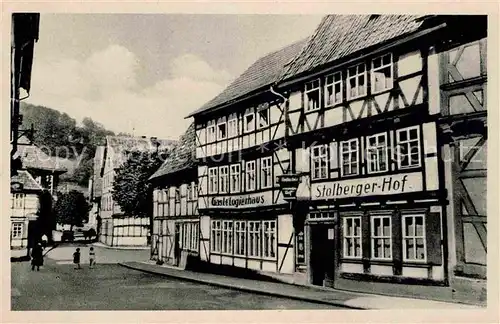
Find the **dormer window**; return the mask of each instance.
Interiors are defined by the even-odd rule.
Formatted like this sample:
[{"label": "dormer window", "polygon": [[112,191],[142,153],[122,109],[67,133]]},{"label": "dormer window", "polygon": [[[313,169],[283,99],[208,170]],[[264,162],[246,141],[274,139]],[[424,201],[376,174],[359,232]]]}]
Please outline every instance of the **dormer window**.
[{"label": "dormer window", "polygon": [[372,60],[371,82],[372,86],[372,93],[377,93],[389,89],[393,88],[393,71],[392,54],[387,54]]},{"label": "dormer window", "polygon": [[320,90],[319,79],[318,79],[305,84],[305,99],[306,111],[312,111],[316,110],[320,108]]},{"label": "dormer window", "polygon": [[269,104],[267,103],[261,105],[260,106],[259,104],[257,116],[258,118],[257,124],[258,122],[258,128],[264,128],[268,126],[269,126]]},{"label": "dormer window", "polygon": [[364,63],[354,66],[348,69],[347,84],[347,99],[354,99],[366,95],[367,91],[367,76],[366,67]]},{"label": "dormer window", "polygon": [[226,139],[227,137],[227,126],[225,117],[220,119],[217,125],[217,138],[220,140]]},{"label": "dormer window", "polygon": [[255,130],[255,116],[254,109],[252,108],[246,111],[244,118],[244,122],[245,132],[251,132]]},{"label": "dormer window", "polygon": [[325,81],[325,106],[328,107],[342,102],[342,76],[341,72],[336,72],[336,73],[326,76]]}]

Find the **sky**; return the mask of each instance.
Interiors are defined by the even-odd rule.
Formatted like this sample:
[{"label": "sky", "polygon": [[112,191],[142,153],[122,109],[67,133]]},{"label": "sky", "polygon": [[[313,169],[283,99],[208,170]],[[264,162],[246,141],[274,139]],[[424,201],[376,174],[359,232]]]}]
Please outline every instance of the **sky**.
[{"label": "sky", "polygon": [[232,81],[261,56],[309,36],[318,25],[322,17],[318,15],[198,15],[176,14],[42,14],[40,20],[40,35],[35,50],[30,97],[27,102],[52,108],[66,113],[80,122],[85,117],[89,117],[115,132],[127,132],[137,136],[155,136],[159,138],[176,139],[182,135],[192,121],[184,117],[218,94]]}]

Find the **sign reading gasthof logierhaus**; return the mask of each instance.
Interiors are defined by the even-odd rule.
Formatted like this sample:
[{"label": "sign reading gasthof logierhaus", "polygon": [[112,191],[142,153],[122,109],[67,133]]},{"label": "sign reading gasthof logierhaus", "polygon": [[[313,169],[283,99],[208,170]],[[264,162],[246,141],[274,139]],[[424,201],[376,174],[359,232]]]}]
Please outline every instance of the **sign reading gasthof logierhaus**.
[{"label": "sign reading gasthof logierhaus", "polygon": [[413,192],[422,191],[422,175],[418,172],[411,173],[374,177],[364,178],[322,183],[316,183],[312,184],[311,193],[313,200],[332,199],[354,197],[400,194]]},{"label": "sign reading gasthof logierhaus", "polygon": [[267,205],[270,203],[269,199],[265,193],[261,193],[259,194],[236,195],[234,196],[215,196],[210,199],[210,207],[227,208],[245,208],[262,206]]}]

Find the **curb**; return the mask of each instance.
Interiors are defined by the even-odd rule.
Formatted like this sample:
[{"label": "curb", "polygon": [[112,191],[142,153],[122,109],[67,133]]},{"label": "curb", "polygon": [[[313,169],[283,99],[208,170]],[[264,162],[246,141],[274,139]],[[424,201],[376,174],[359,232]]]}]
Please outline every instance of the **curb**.
[{"label": "curb", "polygon": [[129,247],[124,246],[120,247],[114,246],[109,246],[104,244],[92,243],[91,246],[109,249],[116,250],[133,250],[137,251],[142,250],[149,250],[150,248],[150,246],[127,246]]},{"label": "curb", "polygon": [[289,299],[309,302],[313,303],[329,305],[358,310],[365,310],[368,308],[364,308],[356,306],[352,306],[342,302],[327,301],[320,299],[306,297],[294,296],[289,295],[277,292],[262,291],[262,290],[251,288],[216,282],[199,278],[195,278],[187,277],[180,275],[168,274],[146,269],[139,268],[123,263],[117,263],[120,265],[127,268],[152,274],[161,275],[166,277],[179,278],[187,281],[201,283],[212,286],[234,289],[246,292],[254,293],[262,295],[272,296],[285,298]]}]

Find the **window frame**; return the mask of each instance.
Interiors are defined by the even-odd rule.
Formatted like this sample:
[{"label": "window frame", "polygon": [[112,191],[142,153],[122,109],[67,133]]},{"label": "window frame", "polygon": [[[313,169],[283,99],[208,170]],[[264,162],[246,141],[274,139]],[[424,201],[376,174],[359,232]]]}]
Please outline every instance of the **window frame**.
[{"label": "window frame", "polygon": [[[343,222],[342,239],[343,243],[342,254],[342,258],[347,259],[357,260],[362,259],[363,255],[363,250],[362,217],[360,216],[344,216],[342,222]],[[352,220],[353,224],[353,235],[348,235],[347,231],[348,225],[347,227],[348,220]],[[346,253],[348,249],[348,239],[353,240],[352,251],[354,255],[350,255]],[[355,220],[359,220],[359,235],[356,235],[355,226]],[[359,257],[356,253],[356,247],[355,243],[357,238],[359,241]]]},{"label": "window frame", "polygon": [[[427,263],[428,256],[427,255],[427,250],[426,219],[426,215],[422,213],[421,214],[417,213],[411,214],[402,214],[402,246],[403,262],[416,263]],[[422,239],[423,243],[423,247],[424,259],[409,259],[406,254],[407,248],[407,240],[412,239],[414,243],[414,249],[413,247],[415,258],[417,254],[417,239]],[[413,236],[406,235],[406,218],[413,218]],[[422,235],[417,237],[416,230],[416,223],[415,221],[417,217],[422,217]]]},{"label": "window frame", "polygon": [[[221,235],[221,251],[220,253],[224,255],[232,255],[233,253],[234,236],[233,233],[233,220],[222,220]],[[224,226],[227,225],[227,228]]]},{"label": "window frame", "polygon": [[[217,194],[218,192],[218,168],[216,167],[212,167],[208,169],[208,193],[211,194]],[[215,173],[212,172],[215,171]]]},{"label": "window frame", "polygon": [[222,234],[221,229],[222,231],[222,225],[221,220],[211,220],[211,239],[210,252],[220,254],[222,250]]},{"label": "window frame", "polygon": [[[421,138],[420,129],[418,125],[412,126],[396,130],[396,143],[397,151],[396,149],[397,159],[397,163],[398,169],[406,169],[417,168],[422,166],[421,150],[421,144],[422,140]],[[402,160],[403,162],[401,151],[401,147],[404,143],[407,149],[411,147],[410,142],[417,142],[417,146],[418,155],[417,164],[411,165],[411,155],[412,155],[410,150],[408,150],[408,161],[409,165],[405,166],[402,165]],[[410,131],[415,129],[417,134],[417,139],[409,140],[410,136]],[[400,134],[404,132],[408,133],[407,134],[407,140],[401,141],[400,138]]]},{"label": "window frame", "polygon": [[[374,174],[381,173],[389,171],[389,138],[386,131],[368,136],[366,136],[366,147],[365,152],[366,150],[367,172],[369,174]],[[371,154],[370,149],[375,149],[377,158],[376,157],[377,166],[378,170],[372,170],[372,162],[373,162]],[[383,169],[380,168],[380,164],[381,160],[379,159],[380,155],[380,147],[385,154],[385,168]],[[385,147],[380,146],[379,139],[382,135],[384,137]],[[370,139],[375,138],[376,143],[373,147],[370,143]]]},{"label": "window frame", "polygon": [[[343,141],[340,142],[340,169],[342,177],[347,177],[356,176],[360,174],[360,143],[359,138],[352,138],[354,139],[350,139]],[[344,171],[344,153],[348,153],[350,158],[352,152],[356,152],[356,172],[354,173],[350,173],[346,174]],[[350,144],[353,142],[357,143],[356,144],[356,151],[352,150]],[[348,144],[348,151],[344,151],[344,144]],[[350,166],[349,168],[351,171],[353,162],[349,160],[349,164]]]},{"label": "window frame", "polygon": [[[249,111],[244,113],[243,121],[244,133],[250,133],[255,131],[256,129],[256,118],[254,109],[249,109]],[[252,116],[253,117],[253,121],[252,126],[251,128],[248,127],[247,118],[248,116]]]},{"label": "window frame", "polygon": [[[306,113],[316,111],[321,109],[321,80],[322,79],[319,78],[312,80],[305,83],[304,88],[304,101],[305,111]],[[309,101],[310,103],[309,93],[315,92],[317,91],[318,93],[318,103],[317,107],[313,107],[311,110],[309,107]],[[308,84],[314,86],[310,89],[308,89]],[[315,88],[314,85],[315,82],[317,82],[317,86]]]},{"label": "window frame", "polygon": [[[259,176],[260,184],[260,188],[263,189],[267,189],[272,187],[273,185],[273,169],[272,158],[270,155],[269,157],[265,157],[261,158],[260,171],[260,178]],[[263,182],[266,179],[270,180],[269,181],[265,186]],[[263,174],[265,170],[269,170],[267,174]],[[267,165],[265,166],[264,167],[265,161],[267,161]]]},{"label": "window frame", "polygon": [[217,140],[217,133],[215,121],[211,121],[207,127],[207,144],[216,142]]},{"label": "window frame", "polygon": [[[359,63],[354,65],[347,68],[346,91],[346,96],[347,100],[352,100],[360,98],[367,95],[368,85],[367,86],[368,81],[367,68],[366,63],[362,62],[364,63]],[[351,78],[356,80],[356,86],[357,91],[355,96],[351,96],[351,89],[352,91],[350,80],[351,82]],[[359,77],[363,75],[365,82],[363,87],[364,93],[362,94],[359,93]],[[356,68],[356,73],[353,75],[351,75],[350,71],[352,68]],[[364,70],[361,74],[359,71],[359,67],[362,67],[360,66],[364,66]]]},{"label": "window frame", "polygon": [[[268,103],[264,103],[264,104],[258,106],[257,109],[257,116],[256,121],[257,125],[257,129],[263,129],[269,127],[270,123],[270,107]],[[261,119],[262,117],[261,112],[262,112],[265,111],[266,113],[267,118],[266,125],[261,126]]]},{"label": "window frame", "polygon": [[[223,166],[219,166],[218,175],[218,193],[224,194],[229,193],[229,168],[228,164]],[[221,172],[224,170],[224,173]]]},{"label": "window frame", "polygon": [[[328,154],[328,144],[321,144],[310,147],[311,152],[310,154],[311,156],[311,180],[320,180],[329,178]],[[316,167],[315,163],[317,160],[320,163],[318,171],[319,171],[319,177],[316,176]],[[323,169],[323,162],[324,164],[324,168],[325,172],[324,177],[321,176],[321,172]],[[315,150],[318,150],[318,155],[315,154]],[[324,152],[321,151],[324,150]]]},{"label": "window frame", "polygon": [[[225,117],[220,119],[222,120],[218,122],[216,127],[217,135],[216,135],[217,140],[224,140],[228,138],[228,131],[226,118]],[[225,133],[225,134],[223,137],[220,133],[220,126],[221,126],[224,125]]]},{"label": "window frame", "polygon": [[231,138],[239,136],[238,135],[238,116],[235,114],[231,114],[227,121],[227,138]]},{"label": "window frame", "polygon": [[[253,160],[249,161],[245,161],[245,189],[247,192],[250,191],[255,191],[257,186],[256,187],[257,181],[256,161],[257,160]],[[253,169],[252,171],[253,175],[253,179],[250,179],[249,174],[249,165],[253,165]],[[253,183],[253,187],[250,186],[251,183]]]},{"label": "window frame", "polygon": [[[277,256],[277,224],[276,220],[263,220],[262,223],[262,259],[272,260],[276,260]],[[266,231],[266,224],[269,224],[268,228],[273,230]],[[268,253],[266,253],[266,245],[269,244],[268,247]],[[268,236],[266,239],[266,232]],[[271,254],[275,254],[272,257]],[[273,223],[274,227],[271,226]]]},{"label": "window frame", "polygon": [[[20,222],[12,222],[11,229],[11,237],[14,239],[22,239],[23,237],[24,223]],[[17,230],[16,232],[16,227],[18,227],[18,231]],[[17,231],[19,234],[20,235],[15,235],[17,234]]]},{"label": "window frame", "polygon": [[[381,55],[374,58],[371,61],[370,79],[371,83],[371,92],[372,94],[376,94],[392,89],[394,86],[394,64],[393,57],[392,53],[388,53]],[[391,76],[390,77],[390,86],[382,88],[383,89],[375,89],[375,72],[385,69],[385,68],[390,67]],[[376,68],[374,66],[375,62],[376,61],[374,60],[381,59],[381,66]],[[383,61],[385,57],[389,56],[390,58],[390,63],[384,65]]]},{"label": "window frame", "polygon": [[[250,258],[263,258],[263,244],[262,225],[262,221],[247,221],[247,256]],[[254,238],[252,242],[250,242],[250,237]],[[258,225],[258,229],[254,229],[257,227],[254,225]],[[253,224],[252,229],[250,228]],[[250,250],[250,246],[252,247]],[[252,253],[249,252],[252,251]]]},{"label": "window frame", "polygon": [[[342,71],[338,71],[325,76],[324,93],[324,103],[325,107],[332,107],[343,102],[343,80]],[[333,103],[328,104],[328,88],[331,86],[334,99]],[[335,86],[340,83],[340,99],[337,101],[336,97]],[[331,77],[333,82],[329,83],[328,82],[328,78]],[[340,80],[336,80],[336,75],[340,75]]]},{"label": "window frame", "polygon": [[[388,261],[392,260],[393,239],[392,238],[392,217],[389,215],[375,215],[370,217],[370,229],[371,251],[371,259],[376,260]],[[375,244],[376,240],[382,240],[383,244],[382,245],[382,250],[384,254],[384,257],[375,257],[375,251],[376,247]],[[380,220],[382,228],[382,235],[377,235],[375,231],[375,221],[376,219]],[[384,235],[384,219],[389,219],[389,235]],[[385,257],[385,240],[389,240],[389,257]]]},{"label": "window frame", "polygon": [[[243,220],[235,220],[234,223],[234,247],[233,251],[235,256],[246,256],[247,254],[247,234],[246,236],[247,230],[247,222]],[[241,243],[243,243],[243,253],[240,253],[241,249]]]}]

